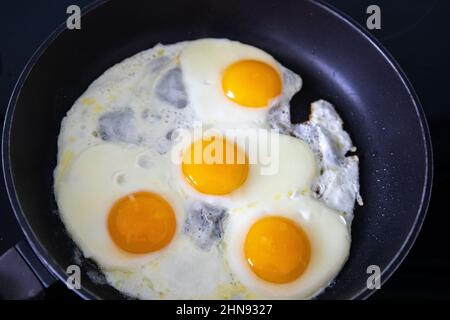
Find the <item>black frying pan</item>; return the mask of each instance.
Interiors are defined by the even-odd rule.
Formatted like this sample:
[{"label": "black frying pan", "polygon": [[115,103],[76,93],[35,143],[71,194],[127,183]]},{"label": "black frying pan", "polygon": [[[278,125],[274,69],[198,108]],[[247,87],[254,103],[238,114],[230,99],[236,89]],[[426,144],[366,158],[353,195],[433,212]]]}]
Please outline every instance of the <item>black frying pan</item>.
[{"label": "black frying pan", "polygon": [[[303,77],[304,87],[292,103],[292,121],[305,120],[311,101],[320,98],[327,99],[336,105],[354,142],[359,148],[362,193],[366,205],[356,210],[352,233],[353,240],[350,257],[333,285],[320,295],[318,299],[352,299],[368,297],[371,293],[366,286],[368,265],[379,265],[382,283],[394,272],[413,244],[424,218],[430,194],[432,175],[432,159],[429,133],[420,104],[409,82],[392,58],[373,38],[342,15],[325,5],[310,1],[245,1],[233,0],[221,1],[199,0],[192,2],[177,0],[135,2],[114,1],[92,5],[84,11],[81,30],[71,31],[62,26],[44,42],[30,61],[19,79],[10,101],[3,134],[3,167],[10,200],[17,218],[38,259],[46,268],[33,263],[35,273],[47,285],[44,269],[48,269],[52,275],[62,280],[68,278],[65,272],[68,265],[78,262],[74,257],[75,245],[68,236],[58,216],[52,190],[52,172],[56,164],[56,143],[62,117],[93,80],[115,63],[159,42],[168,43],[206,37],[224,37],[244,42],[264,49],[282,63]],[[82,288],[76,292],[83,298],[121,298],[121,294],[108,285],[95,284],[85,273],[97,270],[94,262],[82,260]],[[24,258],[31,260],[25,250],[18,248]]]}]

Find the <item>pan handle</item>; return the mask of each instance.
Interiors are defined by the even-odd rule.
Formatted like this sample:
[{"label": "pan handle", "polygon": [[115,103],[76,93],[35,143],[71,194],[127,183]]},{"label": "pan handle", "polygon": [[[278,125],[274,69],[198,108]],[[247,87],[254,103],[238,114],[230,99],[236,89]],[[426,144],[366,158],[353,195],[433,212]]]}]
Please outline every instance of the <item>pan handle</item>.
[{"label": "pan handle", "polygon": [[44,290],[58,280],[45,268],[45,267],[39,260],[29,245],[26,241],[21,241],[4,253],[0,258],[0,299],[38,299],[44,297]]}]

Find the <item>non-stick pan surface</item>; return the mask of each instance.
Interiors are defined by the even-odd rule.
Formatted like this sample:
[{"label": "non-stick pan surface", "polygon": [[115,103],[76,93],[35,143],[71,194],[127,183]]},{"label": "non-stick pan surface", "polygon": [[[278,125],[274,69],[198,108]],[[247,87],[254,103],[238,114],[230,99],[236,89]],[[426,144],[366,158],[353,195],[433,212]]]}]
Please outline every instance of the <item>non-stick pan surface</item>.
[{"label": "non-stick pan surface", "polygon": [[[381,280],[385,281],[402,261],[415,239],[424,218],[430,194],[432,171],[430,140],[425,120],[417,98],[399,67],[378,43],[340,14],[320,3],[296,0],[288,1],[213,1],[205,0],[191,1],[168,0],[164,1],[114,1],[96,4],[85,10],[81,23],[81,30],[68,30],[62,25],[37,51],[20,77],[11,99],[7,114],[3,138],[3,166],[8,190],[13,209],[30,243],[45,266],[61,279],[66,279],[66,266],[80,261],[74,244],[67,234],[58,216],[52,189],[52,172],[56,164],[57,140],[61,120],[78,96],[110,66],[159,42],[168,43],[206,37],[223,37],[244,42],[264,49],[282,63],[302,76],[305,86],[292,102],[292,120],[301,121],[307,117],[309,105],[314,99],[323,98],[335,104],[357,148],[360,159],[361,191],[366,205],[356,209],[352,232],[352,246],[350,258],[332,286],[320,295],[318,299],[347,299],[367,297],[371,292],[366,286],[368,265],[378,265],[382,272]],[[84,273],[82,280],[82,289],[77,291],[83,298],[121,298],[120,294],[108,285],[95,282]],[[83,272],[96,272],[95,263],[81,259]]]}]

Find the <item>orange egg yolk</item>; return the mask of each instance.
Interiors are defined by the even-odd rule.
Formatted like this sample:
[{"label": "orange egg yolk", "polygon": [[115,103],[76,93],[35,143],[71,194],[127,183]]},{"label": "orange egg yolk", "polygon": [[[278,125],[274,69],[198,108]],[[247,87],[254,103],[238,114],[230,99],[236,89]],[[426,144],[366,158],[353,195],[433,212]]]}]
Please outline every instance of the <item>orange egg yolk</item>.
[{"label": "orange egg yolk", "polygon": [[269,282],[280,284],[292,282],[301,276],[306,269],[309,263],[311,255],[311,248],[309,240],[306,234],[299,225],[289,219],[277,216],[263,218],[252,225],[246,237],[244,249],[246,258],[253,272],[260,278]]},{"label": "orange egg yolk", "polygon": [[161,249],[169,244],[174,234],[176,226],[176,221],[174,211],[168,202],[160,196],[151,192],[140,191],[126,196],[120,199],[114,204],[109,213],[108,220],[108,227],[111,238],[118,247],[127,252],[138,254],[153,252]]},{"label": "orange egg yolk", "polygon": [[223,91],[227,97],[238,104],[243,106],[259,108],[268,106],[270,100],[281,94],[282,84],[279,73],[271,66],[263,62],[255,60],[242,60],[228,66],[223,75],[222,82]]},{"label": "orange egg yolk", "polygon": [[203,138],[194,142],[183,152],[182,161],[182,171],[186,181],[194,188],[201,193],[213,195],[223,195],[228,194],[241,186],[247,178],[249,169],[247,154],[235,143],[230,142],[221,137],[212,137],[209,139]]}]

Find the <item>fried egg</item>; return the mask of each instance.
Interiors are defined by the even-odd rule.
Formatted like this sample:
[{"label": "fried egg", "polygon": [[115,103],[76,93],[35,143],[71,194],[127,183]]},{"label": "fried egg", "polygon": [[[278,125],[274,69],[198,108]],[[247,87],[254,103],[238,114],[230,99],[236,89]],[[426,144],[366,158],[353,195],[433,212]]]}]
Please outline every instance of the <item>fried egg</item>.
[{"label": "fried egg", "polygon": [[329,208],[319,201],[306,196],[298,195],[290,199],[264,201],[263,204],[230,213],[230,222],[225,231],[226,237],[225,242],[228,261],[230,267],[246,288],[249,296],[255,299],[306,299],[314,296],[327,286],[340,270],[348,256],[350,245],[350,232],[346,221],[342,214]]},{"label": "fried egg", "polygon": [[259,128],[249,128],[245,130],[206,130],[202,137],[194,137],[176,146],[180,151],[174,151],[175,155],[179,154],[181,159],[174,161],[174,179],[181,193],[186,200],[200,199],[214,205],[231,208],[253,205],[264,200],[286,198],[295,193],[309,194],[311,185],[316,175],[316,164],[314,154],[306,142],[291,136]]},{"label": "fried egg", "polygon": [[[89,147],[75,157],[65,172],[55,184],[55,194],[61,216],[69,232],[87,257],[93,259],[106,268],[138,266],[159,253],[160,249],[168,249],[179,235],[184,216],[183,204],[179,196],[167,186],[163,161],[156,161],[150,166],[143,166],[140,161],[142,156],[147,154],[147,150],[134,146],[121,146],[109,143],[105,143]],[[145,232],[149,228],[153,232]],[[145,212],[154,213],[146,215]]]},{"label": "fried egg", "polygon": [[168,187],[164,167],[167,163],[162,157],[149,166],[142,163],[142,156],[148,155],[147,150],[137,146],[126,146],[107,143],[90,147],[77,156],[55,186],[55,193],[61,215],[66,227],[86,258],[91,258],[99,264],[110,283],[123,292],[135,297],[153,299],[207,298],[216,297],[217,288],[229,282],[231,278],[217,249],[203,250],[194,244],[183,231],[185,216],[184,206],[179,196]]},{"label": "fried egg", "polygon": [[[110,285],[127,295],[142,299],[241,299],[311,298],[325,288],[339,271],[347,258],[350,244],[350,225],[355,201],[362,202],[359,192],[358,157],[351,154],[355,149],[339,115],[331,104],[322,100],[313,103],[310,120],[301,124],[292,124],[289,115],[289,101],[302,85],[302,79],[262,50],[242,43],[225,39],[202,39],[167,45],[161,44],[137,54],[113,66],[92,83],[76,101],[63,120],[58,140],[57,166],[54,172],[54,190],[60,216],[69,234],[85,256],[96,262]],[[195,158],[198,150],[220,162]],[[197,136],[196,131],[204,128],[215,133]]]},{"label": "fried egg", "polygon": [[266,123],[267,113],[271,106],[281,103],[287,103],[296,92],[300,90],[302,83],[301,78],[277,62],[272,56],[260,49],[239,42],[226,39],[203,39],[188,43],[180,55],[180,62],[190,102],[201,120],[207,123],[227,122],[254,122],[262,125]]}]

